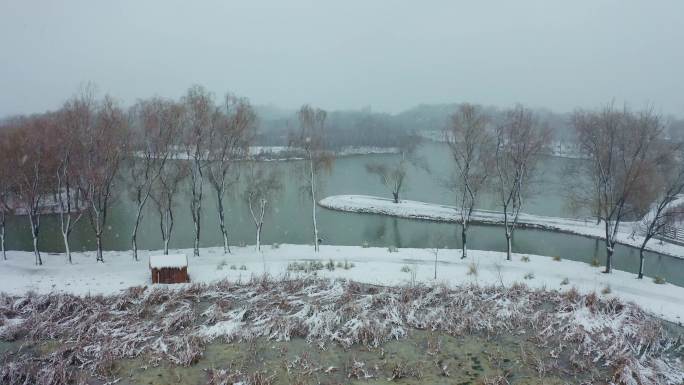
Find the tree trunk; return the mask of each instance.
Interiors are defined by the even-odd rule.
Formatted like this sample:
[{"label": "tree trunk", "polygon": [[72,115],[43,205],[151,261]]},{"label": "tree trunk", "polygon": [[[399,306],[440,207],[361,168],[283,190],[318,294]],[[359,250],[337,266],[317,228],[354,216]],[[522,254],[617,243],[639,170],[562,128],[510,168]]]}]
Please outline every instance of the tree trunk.
[{"label": "tree trunk", "polygon": [[511,253],[512,251],[511,238],[511,232],[509,228],[508,215],[507,210],[507,206],[504,206],[504,223],[505,231],[507,259],[509,261],[513,260],[512,259]]},{"label": "tree trunk", "polygon": [[138,226],[137,222],[134,226],[134,228],[131,241],[132,241],[132,245],[133,257],[134,261],[138,261],[137,242],[137,232]]},{"label": "tree trunk", "polygon": [[223,240],[224,254],[231,253],[229,245],[229,240],[227,228],[225,224],[225,218],[224,211],[222,194],[217,191],[217,199],[218,211],[220,230],[223,236]]},{"label": "tree trunk", "polygon": [[319,239],[317,226],[316,215],[316,210],[315,187],[315,176],[313,168],[313,162],[314,161],[310,160],[310,168],[311,186],[312,208],[312,218],[313,226],[314,244],[315,252],[319,252]]},{"label": "tree trunk", "polygon": [[62,233],[63,237],[63,240],[65,248],[65,252],[67,256],[67,260],[70,265],[72,263],[72,259],[71,254],[69,242],[69,231],[67,231]]},{"label": "tree trunk", "polygon": [[42,259],[38,247],[38,243],[39,225],[37,217],[33,214],[29,213],[30,224],[31,228],[31,232],[33,241],[33,245],[35,260],[36,265],[42,265]]},{"label": "tree trunk", "polygon": [[96,232],[96,248],[97,246],[96,261],[99,262],[104,262],[103,256],[102,243],[102,235],[101,231],[97,231],[99,232]]},{"label": "tree trunk", "polygon": [[256,226],[256,250],[259,251],[260,251],[260,237],[263,224],[262,223]]},{"label": "tree trunk", "polygon": [[512,235],[508,228],[507,227],[505,234],[506,238],[506,242],[507,250],[506,248],[507,256],[507,260],[510,261],[512,260]]},{"label": "tree trunk", "polygon": [[6,227],[5,214],[3,211],[0,211],[0,247],[2,252],[3,260],[7,260],[6,252],[5,237],[5,231]]},{"label": "tree trunk", "polygon": [[164,247],[164,255],[168,255],[169,251],[169,246],[173,228],[174,226],[174,221],[173,212],[171,208],[171,203],[169,200],[169,207],[161,218],[162,223],[161,224],[162,232]]},{"label": "tree trunk", "polygon": [[138,205],[138,209],[136,215],[134,226],[131,238],[133,254],[133,259],[138,262],[137,234],[142,214],[142,210],[144,205],[144,201]]},{"label": "tree trunk", "polygon": [[201,204],[199,200],[196,200],[196,195],[193,191],[193,197],[192,212],[194,228],[194,233],[195,237],[193,245],[193,255],[197,257],[200,255],[199,250],[200,233],[201,227],[200,223],[201,219]]},{"label": "tree trunk", "polygon": [[393,197],[394,203],[399,203],[399,193],[397,192],[393,192]]},{"label": "tree trunk", "polygon": [[461,259],[463,259],[467,258],[467,226],[465,220],[462,227],[461,235],[462,239],[462,255]]},{"label": "tree trunk", "polygon": [[200,255],[199,252],[199,242],[200,226],[199,222],[195,222],[195,231],[194,248],[193,252],[194,256],[198,257]]},{"label": "tree trunk", "polygon": [[34,253],[36,261],[36,265],[42,265],[42,259],[38,247],[37,242],[38,244],[38,239],[37,235],[33,235],[33,241]]},{"label": "tree trunk", "polygon": [[605,268],[604,273],[611,273],[612,269],[612,261],[613,251],[614,253],[613,247],[609,245],[606,249],[606,264]]},{"label": "tree trunk", "polygon": [[[613,232],[611,230],[610,225],[610,221],[606,217],[605,224],[605,230],[606,236],[605,240],[606,246],[606,264],[605,268],[604,273],[611,273],[612,265],[612,257],[614,249],[614,243],[611,236]],[[618,226],[617,222],[614,226]]]},{"label": "tree trunk", "polygon": [[638,279],[643,279],[644,273],[643,275],[644,265],[644,247],[640,248],[639,253],[640,260],[639,264]]}]

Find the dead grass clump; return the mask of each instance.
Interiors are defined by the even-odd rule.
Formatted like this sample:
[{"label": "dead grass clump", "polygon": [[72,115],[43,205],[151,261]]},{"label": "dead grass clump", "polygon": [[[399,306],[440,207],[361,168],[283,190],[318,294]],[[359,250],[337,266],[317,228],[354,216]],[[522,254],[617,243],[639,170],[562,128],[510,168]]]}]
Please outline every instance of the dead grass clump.
[{"label": "dead grass clump", "polygon": [[257,371],[252,373],[247,376],[247,384],[254,385],[271,385],[276,377],[276,374],[269,375],[267,371]]},{"label": "dead grass clump", "polygon": [[412,365],[407,362],[403,361],[392,363],[392,367],[390,380],[395,381],[400,379],[409,378],[414,378],[419,379],[422,377],[422,373],[420,367],[416,365]]}]

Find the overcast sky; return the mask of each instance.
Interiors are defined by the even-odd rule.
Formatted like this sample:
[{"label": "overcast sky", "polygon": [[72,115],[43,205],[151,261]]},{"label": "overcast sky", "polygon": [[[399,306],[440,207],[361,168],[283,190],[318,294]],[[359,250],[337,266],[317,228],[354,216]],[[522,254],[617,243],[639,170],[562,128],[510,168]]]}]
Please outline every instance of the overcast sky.
[{"label": "overcast sky", "polygon": [[220,96],[228,90],[251,99],[254,104],[270,104],[293,109],[306,102],[328,109],[356,109],[370,105],[374,111],[396,112],[421,103],[469,102],[505,106],[516,102],[563,111],[603,104],[613,99],[639,108],[651,103],[660,112],[684,116],[684,0],[588,0],[442,1],[354,0],[334,1],[310,0],[233,1],[107,0],[61,1],[0,0],[0,116],[54,109],[88,80],[129,105],[137,98],[155,95],[178,98],[191,84],[202,84]]}]

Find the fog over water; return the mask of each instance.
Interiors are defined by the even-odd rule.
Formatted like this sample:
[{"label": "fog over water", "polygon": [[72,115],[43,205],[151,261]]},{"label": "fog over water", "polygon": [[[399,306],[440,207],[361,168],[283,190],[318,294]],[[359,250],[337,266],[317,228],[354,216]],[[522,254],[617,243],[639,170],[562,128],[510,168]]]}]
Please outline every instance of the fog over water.
[{"label": "fog over water", "polygon": [[650,103],[662,114],[684,115],[684,49],[684,2],[678,0],[646,1],[576,1],[454,2],[365,1],[323,2],[311,0],[279,1],[109,1],[6,1],[0,2],[0,116],[38,112],[57,107],[84,82],[91,81],[128,105],[141,97],[156,95],[177,98],[192,84],[201,83],[219,95],[228,90],[248,97],[256,104],[294,108],[308,102],[329,110],[371,107],[377,111],[397,112],[421,103],[471,102],[504,107],[516,102],[563,112],[578,107],[593,107],[613,99],[639,108]]}]

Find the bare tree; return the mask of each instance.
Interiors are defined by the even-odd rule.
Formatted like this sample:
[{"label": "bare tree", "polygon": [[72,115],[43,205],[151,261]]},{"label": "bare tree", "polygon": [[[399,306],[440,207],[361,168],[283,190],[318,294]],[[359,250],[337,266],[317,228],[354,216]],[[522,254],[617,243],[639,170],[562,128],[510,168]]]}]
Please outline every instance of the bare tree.
[{"label": "bare tree", "polygon": [[204,175],[208,162],[208,143],[213,124],[216,116],[216,108],[212,95],[201,86],[192,86],[182,100],[185,108],[185,113],[183,139],[183,151],[190,163],[189,169],[190,197],[190,205],[194,234],[193,254],[199,257],[199,252]]},{"label": "bare tree", "polygon": [[137,235],[144,208],[151,194],[154,184],[159,177],[167,161],[176,150],[173,145],[180,132],[183,114],[182,106],[175,103],[158,98],[140,101],[132,109],[138,130],[132,135],[131,142],[132,155],[129,159],[130,181],[129,188],[137,207],[131,239],[134,260],[138,261],[137,244]]},{"label": "bare tree", "polygon": [[480,192],[484,190],[487,179],[494,168],[494,136],[488,130],[489,118],[481,108],[467,104],[462,104],[458,111],[451,116],[451,122],[446,128],[444,134],[457,170],[456,181],[452,184],[458,195],[459,212],[461,221],[462,259],[467,257],[467,232],[471,217],[478,200]]},{"label": "bare tree", "polygon": [[263,227],[265,214],[268,212],[267,205],[282,188],[280,180],[280,174],[276,171],[271,171],[267,173],[264,168],[253,165],[250,169],[247,178],[247,185],[244,194],[253,221],[256,229],[256,250],[260,251],[261,239],[261,234]]},{"label": "bare tree", "polygon": [[41,215],[45,209],[43,205],[45,198],[49,196],[52,189],[55,172],[54,156],[50,152],[55,148],[49,144],[54,134],[54,117],[47,115],[20,119],[14,128],[9,132],[8,157],[14,180],[18,209],[25,213],[28,217],[30,224],[35,260],[36,265],[42,265],[42,260],[38,245],[38,240],[41,224]]},{"label": "bare tree", "polygon": [[95,234],[97,251],[96,260],[104,263],[102,237],[104,232],[111,203],[114,198],[114,184],[123,160],[127,156],[128,144],[128,119],[124,112],[111,97],[106,96],[96,110],[95,121],[83,134],[82,140],[85,148],[82,161],[83,175],[79,189],[88,206],[87,213],[92,228]]},{"label": "bare tree", "polygon": [[391,191],[394,203],[399,203],[400,199],[400,194],[405,184],[407,172],[407,167],[409,163],[417,164],[426,169],[426,165],[422,164],[423,160],[415,156],[415,150],[419,142],[419,137],[410,135],[403,135],[398,141],[399,145],[398,148],[400,156],[399,160],[389,166],[378,162],[372,162],[365,165],[366,171],[379,177],[381,183]]},{"label": "bare tree", "polygon": [[9,141],[9,134],[5,132],[0,131],[0,249],[2,253],[3,260],[7,260],[6,249],[6,216],[12,213],[12,208],[10,205],[10,197],[12,196],[13,186],[13,172],[11,167],[12,161],[7,157],[12,153]]},{"label": "bare tree", "polygon": [[58,213],[61,232],[68,263],[72,263],[72,259],[69,238],[72,231],[83,216],[84,210],[84,203],[78,187],[81,179],[82,164],[84,149],[82,141],[83,134],[89,130],[94,121],[95,106],[94,91],[93,87],[87,87],[77,96],[66,102],[58,114],[57,133],[54,144],[56,148],[55,154],[57,159],[55,194],[59,206]]},{"label": "bare tree", "polygon": [[393,165],[389,166],[379,163],[368,163],[365,167],[367,172],[378,176],[382,184],[390,189],[391,191],[394,203],[399,203],[399,198],[404,182],[406,175],[406,162],[404,156],[400,161]]},{"label": "bare tree", "polygon": [[224,253],[230,253],[228,230],[225,221],[224,198],[227,189],[230,185],[229,174],[232,170],[237,172],[236,163],[246,158],[249,150],[249,145],[254,138],[256,126],[256,114],[247,99],[228,94],[225,99],[225,110],[215,112],[213,128],[210,134],[209,151],[208,178],[216,194],[217,200],[217,209],[220,229],[223,239]]},{"label": "bare tree", "polygon": [[664,129],[659,118],[649,110],[634,114],[627,109],[617,110],[611,104],[597,112],[576,111],[573,116],[573,122],[582,150],[591,159],[589,173],[596,195],[596,206],[605,229],[606,262],[605,273],[610,273],[612,268],[612,259],[621,223],[627,218],[636,214],[635,206],[644,199],[635,197],[639,190],[639,186],[653,171],[653,159]]},{"label": "bare tree", "polygon": [[316,209],[317,203],[316,197],[317,189],[317,179],[322,169],[330,169],[334,160],[330,152],[326,150],[325,133],[325,124],[327,113],[323,110],[306,105],[303,105],[298,112],[298,116],[300,124],[300,131],[290,138],[290,146],[304,153],[303,172],[306,181],[305,184],[306,194],[311,198],[312,204],[312,221],[314,246],[316,253],[319,249],[320,240],[317,223]]},{"label": "bare tree", "polygon": [[680,220],[684,215],[684,205],[682,201],[684,190],[684,166],[680,164],[682,154],[680,145],[666,145],[661,145],[654,160],[656,162],[653,166],[659,179],[651,186],[657,186],[658,199],[651,206],[649,210],[639,223],[639,230],[644,238],[639,249],[640,261],[639,265],[638,278],[642,280],[644,273],[644,254],[647,244],[652,238],[665,236],[669,228],[675,221]]},{"label": "bare tree", "polygon": [[179,191],[179,187],[183,179],[186,178],[189,171],[189,166],[186,162],[178,160],[170,159],[165,163],[159,176],[153,185],[151,196],[159,215],[160,227],[163,244],[164,254],[168,254],[170,242],[174,225],[174,209],[176,205],[176,198]]},{"label": "bare tree", "polygon": [[507,259],[511,260],[513,232],[517,224],[519,214],[523,205],[525,194],[529,192],[529,183],[534,180],[539,158],[550,139],[550,130],[545,124],[541,124],[531,111],[518,104],[512,109],[506,112],[504,122],[496,128],[495,168],[498,179],[498,193],[504,217],[504,227],[507,246]]}]

